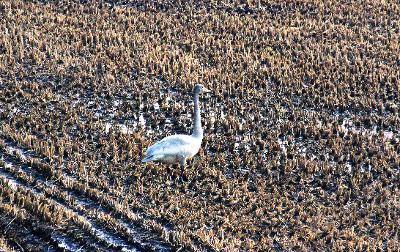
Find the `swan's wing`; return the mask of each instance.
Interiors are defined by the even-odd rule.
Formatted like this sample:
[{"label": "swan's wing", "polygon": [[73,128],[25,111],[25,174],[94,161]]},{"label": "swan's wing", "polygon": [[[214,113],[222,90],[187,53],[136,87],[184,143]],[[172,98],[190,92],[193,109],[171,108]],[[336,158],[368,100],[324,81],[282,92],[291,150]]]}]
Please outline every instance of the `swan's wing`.
[{"label": "swan's wing", "polygon": [[174,136],[170,136],[166,137],[148,148],[146,152],[146,156],[154,156],[163,155],[174,154],[182,152],[188,147],[189,147],[193,144],[193,140],[191,136],[181,135],[172,135]]}]

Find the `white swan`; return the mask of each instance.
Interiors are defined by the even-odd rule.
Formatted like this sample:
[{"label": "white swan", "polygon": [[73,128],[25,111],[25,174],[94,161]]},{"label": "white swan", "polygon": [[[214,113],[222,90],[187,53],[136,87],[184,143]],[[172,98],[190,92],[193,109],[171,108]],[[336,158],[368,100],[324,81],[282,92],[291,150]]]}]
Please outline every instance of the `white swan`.
[{"label": "white swan", "polygon": [[141,161],[144,163],[149,161],[153,161],[170,164],[179,163],[181,167],[181,171],[182,179],[186,160],[191,158],[198,153],[200,148],[203,137],[203,130],[201,126],[201,121],[199,103],[199,95],[204,92],[210,92],[210,90],[206,89],[202,84],[197,84],[194,89],[194,120],[193,133],[190,135],[176,135],[168,136],[159,141],[148,148],[145,154],[147,156]]}]

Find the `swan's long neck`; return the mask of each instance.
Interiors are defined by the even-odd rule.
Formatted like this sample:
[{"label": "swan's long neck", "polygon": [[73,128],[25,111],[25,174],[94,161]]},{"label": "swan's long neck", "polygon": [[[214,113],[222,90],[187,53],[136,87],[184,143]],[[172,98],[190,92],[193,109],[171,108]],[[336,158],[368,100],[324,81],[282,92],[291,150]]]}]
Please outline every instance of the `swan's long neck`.
[{"label": "swan's long neck", "polygon": [[196,93],[194,95],[194,127],[193,131],[192,136],[202,139],[203,137],[203,130],[201,126],[201,120],[199,104],[199,95],[200,94]]}]

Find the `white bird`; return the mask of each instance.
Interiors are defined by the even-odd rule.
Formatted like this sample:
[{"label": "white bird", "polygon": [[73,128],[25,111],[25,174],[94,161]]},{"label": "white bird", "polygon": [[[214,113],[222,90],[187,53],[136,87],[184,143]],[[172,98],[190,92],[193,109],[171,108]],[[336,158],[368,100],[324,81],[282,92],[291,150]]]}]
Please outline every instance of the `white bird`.
[{"label": "white bird", "polygon": [[183,177],[184,168],[187,159],[191,158],[198,153],[200,148],[203,137],[203,130],[201,124],[201,120],[199,104],[199,95],[204,92],[210,92],[210,90],[206,89],[202,84],[197,84],[194,89],[194,120],[193,133],[190,135],[172,135],[166,137],[149,147],[145,153],[146,158],[142,159],[142,163],[153,161],[169,164],[179,163],[181,168],[181,176]]}]

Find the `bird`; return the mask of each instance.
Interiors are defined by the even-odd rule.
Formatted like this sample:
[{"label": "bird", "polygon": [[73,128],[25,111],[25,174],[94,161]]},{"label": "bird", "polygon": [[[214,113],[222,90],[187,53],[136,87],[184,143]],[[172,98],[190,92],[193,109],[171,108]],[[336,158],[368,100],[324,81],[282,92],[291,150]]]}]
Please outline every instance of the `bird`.
[{"label": "bird", "polygon": [[203,137],[203,130],[201,124],[201,118],[199,104],[199,95],[203,93],[212,92],[201,84],[197,84],[194,88],[194,112],[193,131],[191,135],[186,135],[180,134],[168,136],[157,142],[148,148],[145,153],[145,157],[140,162],[145,163],[151,161],[168,164],[174,164],[179,163],[181,170],[181,181],[184,177],[184,170],[187,159],[189,159],[196,155],[200,149]]}]

